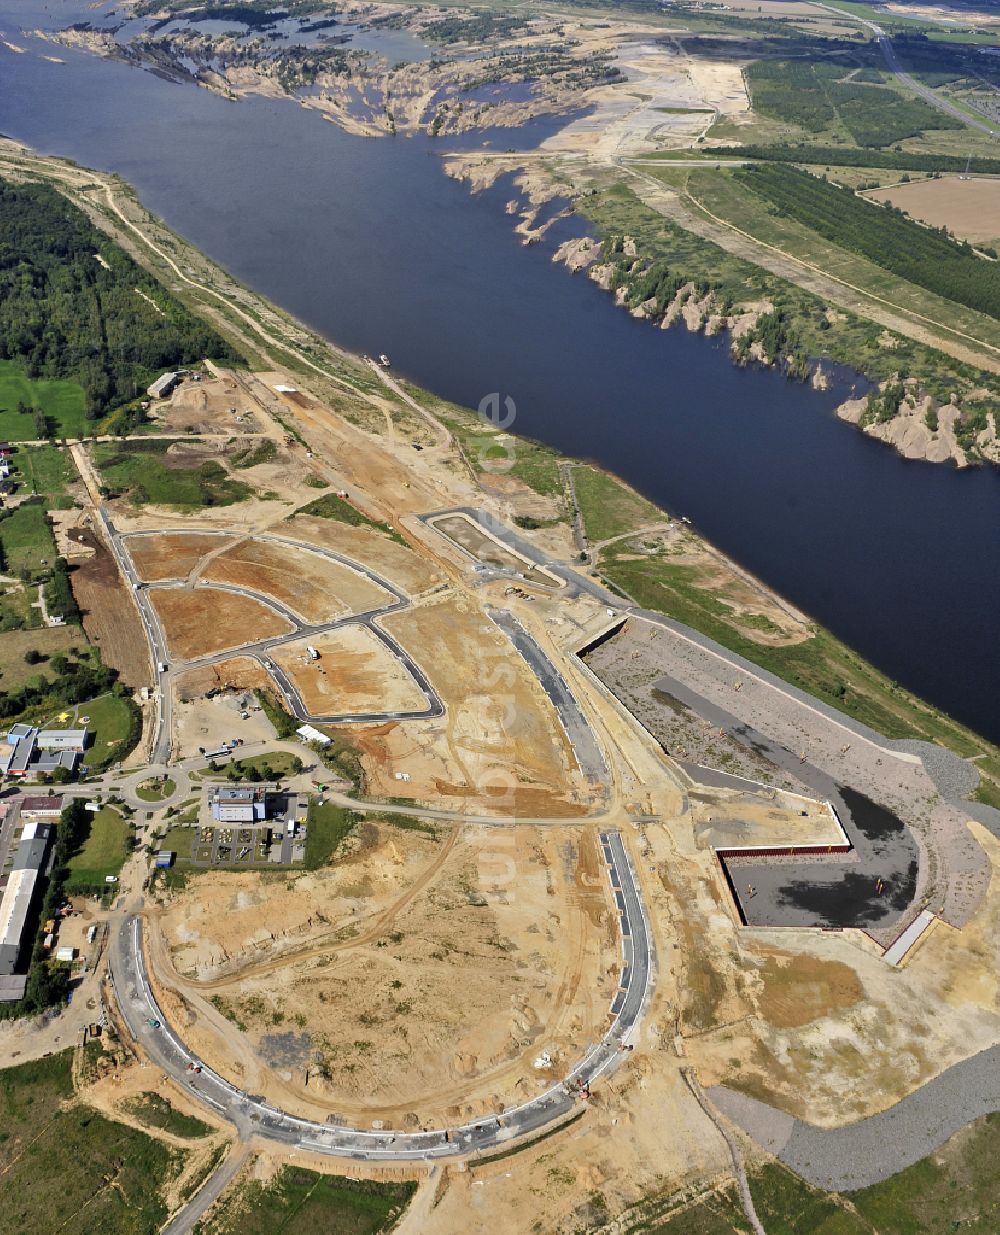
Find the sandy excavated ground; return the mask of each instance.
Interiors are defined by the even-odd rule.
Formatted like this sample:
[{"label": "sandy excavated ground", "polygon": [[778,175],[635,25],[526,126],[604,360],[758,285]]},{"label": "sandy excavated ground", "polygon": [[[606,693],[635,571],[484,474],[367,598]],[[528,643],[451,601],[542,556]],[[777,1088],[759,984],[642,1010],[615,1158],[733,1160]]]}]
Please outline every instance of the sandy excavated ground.
[{"label": "sandy excavated ground", "polygon": [[274,689],[274,684],[266,669],[254,658],[247,656],[234,656],[218,663],[192,669],[178,676],[175,683],[178,697],[181,702],[193,701],[203,697],[212,691],[237,690],[253,690],[259,688]]},{"label": "sandy excavated ground", "polygon": [[325,547],[368,566],[376,573],[411,595],[416,595],[439,584],[446,577],[435,565],[405,546],[370,528],[353,526],[334,520],[299,514],[271,529],[276,534]]},{"label": "sandy excavated ground", "polygon": [[321,653],[318,662],[308,658],[305,641],[287,644],[275,650],[273,657],[277,664],[290,675],[311,715],[422,710],[428,705],[423,693],[398,659],[366,626],[348,625],[310,638],[309,644]]},{"label": "sandy excavated ground", "polygon": [[392,596],[365,577],[318,554],[270,541],[244,540],[216,557],[203,570],[200,577],[206,581],[224,582],[270,594],[311,623],[325,623],[344,615],[380,608],[392,602]]},{"label": "sandy excavated ground", "polygon": [[[735,119],[748,112],[749,104],[739,64],[732,61],[713,61],[687,55],[679,42],[652,42],[649,28],[617,29],[617,39],[622,40],[616,61],[628,77],[628,85],[607,87],[589,93],[593,109],[542,143],[541,149],[555,153],[579,153],[599,162],[656,149],[686,148],[716,120],[716,113]],[[691,110],[667,111],[663,108]]]},{"label": "sandy excavated ground", "polygon": [[[695,910],[683,887],[684,875],[660,871],[684,901],[691,933],[692,969],[700,981],[699,1004],[711,1029],[689,1040],[688,1048],[704,1085],[720,1080],[819,1125],[837,1125],[886,1108],[951,1065],[1000,1041],[1000,984],[996,964],[996,938],[1000,923],[1000,902],[989,896],[962,931],[938,923],[901,970],[893,970],[857,933],[829,934],[769,931],[717,932],[710,947],[697,939],[698,920],[704,921],[704,895]],[[991,856],[994,888],[1000,866],[1000,842],[973,824],[977,838]]]},{"label": "sandy excavated ground", "polygon": [[[382,624],[397,638],[429,676],[447,706],[447,715],[439,720],[356,732],[355,740],[364,748],[372,786],[393,785],[391,792],[419,798],[440,798],[449,806],[531,815],[578,813],[571,801],[579,782],[575,761],[555,711],[537,680],[498,628],[484,616],[472,597],[454,597],[390,615]],[[409,773],[411,781],[402,785],[385,777],[389,770]]]},{"label": "sandy excavated ground", "polygon": [[[175,962],[184,972],[217,973],[257,954],[268,959],[255,971],[199,989],[246,1028],[244,1036],[263,1065],[261,1080],[281,1088],[284,1103],[385,1119],[403,1127],[462,1117],[528,1097],[546,1087],[602,1030],[618,979],[618,938],[595,832],[572,829],[469,830],[450,845],[379,823],[356,856],[323,872],[291,878],[286,888],[248,876],[200,879],[162,918]],[[425,886],[368,930],[369,920],[404,890],[429,857],[446,859]],[[324,935],[297,960],[280,959],[281,949]],[[552,1070],[531,1066],[542,1050],[554,1057]],[[189,1036],[199,1046],[197,1020]]]},{"label": "sandy excavated ground", "polygon": [[1000,181],[981,179],[963,180],[953,175],[936,180],[897,185],[867,195],[884,202],[890,202],[915,218],[935,227],[944,227],[960,238],[971,242],[993,244],[1000,238]]},{"label": "sandy excavated ground", "polygon": [[289,631],[292,627],[283,617],[250,597],[209,588],[157,588],[151,592],[151,599],[163,626],[171,656],[181,660],[195,659]]},{"label": "sandy excavated ground", "polygon": [[193,532],[178,532],[130,537],[125,543],[140,578],[145,581],[160,581],[187,578],[196,568],[207,553],[222,551],[233,542],[232,538],[221,535]]},{"label": "sandy excavated ground", "polygon": [[197,382],[185,381],[174,390],[168,402],[153,401],[150,406],[150,416],[168,432],[210,434],[249,434],[265,432],[268,427],[259,414],[233,380],[224,378]]},{"label": "sandy excavated ground", "polygon": [[[213,748],[221,734],[241,737],[248,745],[258,741],[274,741],[276,733],[263,710],[256,710],[255,701],[249,694],[249,690],[228,690],[205,699],[206,688],[200,683],[191,700],[178,702],[173,709],[173,723],[176,746],[181,759],[199,754],[199,748]],[[242,657],[241,662],[246,668],[245,688],[271,683],[257,662]],[[238,662],[230,661],[223,666],[214,666],[194,671],[186,676],[179,690],[182,700],[187,691],[187,678],[212,674],[213,669],[222,668],[226,679],[230,676],[225,670]],[[245,698],[250,705],[248,719],[241,718],[241,704]],[[208,689],[222,690],[224,681],[216,678]],[[253,669],[261,676],[261,683],[255,682]]]}]

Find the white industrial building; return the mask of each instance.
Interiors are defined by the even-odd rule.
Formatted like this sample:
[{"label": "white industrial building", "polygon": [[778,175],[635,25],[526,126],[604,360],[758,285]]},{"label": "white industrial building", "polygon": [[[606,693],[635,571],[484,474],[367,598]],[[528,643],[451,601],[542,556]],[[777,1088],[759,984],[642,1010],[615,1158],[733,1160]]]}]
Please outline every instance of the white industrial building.
[{"label": "white industrial building", "polygon": [[27,954],[30,941],[25,936],[37,890],[40,876],[45,867],[52,830],[52,825],[30,821],[23,829],[10,874],[0,902],[0,1002],[11,1002],[22,998],[25,990],[28,954],[22,962],[22,954]]}]

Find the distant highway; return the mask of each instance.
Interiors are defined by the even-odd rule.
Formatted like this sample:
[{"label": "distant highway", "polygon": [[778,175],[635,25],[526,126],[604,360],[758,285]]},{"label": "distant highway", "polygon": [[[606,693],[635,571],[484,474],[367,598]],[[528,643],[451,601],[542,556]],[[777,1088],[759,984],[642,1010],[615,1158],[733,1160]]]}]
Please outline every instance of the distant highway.
[{"label": "distant highway", "polygon": [[622,940],[622,963],[619,984],[609,1011],[609,1025],[603,1036],[559,1083],[514,1108],[447,1129],[415,1132],[371,1131],[300,1118],[272,1106],[259,1097],[244,1092],[209,1067],[186,1046],[166,1018],[150,987],[139,916],[126,916],[110,943],[109,968],[120,1011],[131,1036],[142,1045],[152,1061],[199,1100],[233,1123],[242,1138],[253,1136],[327,1155],[366,1161],[408,1161],[455,1157],[500,1146],[561,1120],[588,1096],[590,1087],[627,1058],[631,1038],[649,1003],[655,976],[655,951],[645,906],[620,832],[606,830],[600,837],[612,895],[617,906]]},{"label": "distant highway", "polygon": [[839,17],[854,21],[872,31],[889,69],[901,82],[937,109],[956,118],[966,125],[994,137],[999,133],[985,121],[978,120],[913,77],[902,68],[890,37],[883,28],[876,23],[843,9],[826,4],[818,3],[818,7],[823,8]]}]

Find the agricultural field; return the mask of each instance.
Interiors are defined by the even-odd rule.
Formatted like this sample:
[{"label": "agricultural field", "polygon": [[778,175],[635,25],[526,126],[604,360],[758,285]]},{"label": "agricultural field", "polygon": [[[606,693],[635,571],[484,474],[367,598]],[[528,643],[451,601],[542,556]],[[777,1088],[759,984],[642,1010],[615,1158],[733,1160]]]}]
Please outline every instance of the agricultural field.
[{"label": "agricultural field", "polygon": [[1000,246],[1000,182],[992,179],[963,179],[952,175],[915,181],[871,192],[868,196],[889,203],[933,228],[944,228],[960,239],[978,245]]},{"label": "agricultural field", "polygon": [[29,378],[23,366],[12,360],[0,360],[0,438],[12,441],[36,441],[48,437],[77,438],[93,430],[86,417],[86,398],[84,390],[76,381],[63,379]]},{"label": "agricultural field", "polygon": [[90,822],[89,832],[82,846],[69,860],[65,888],[68,894],[93,893],[98,889],[104,890],[107,875],[117,876],[131,849],[132,828],[117,810],[105,805],[100,811],[88,815]]},{"label": "agricultural field", "polygon": [[96,536],[90,527],[75,528],[72,535],[82,552],[91,552],[74,563],[70,578],[74,598],[81,615],[84,629],[91,644],[100,650],[105,663],[118,671],[123,682],[135,688],[151,684],[152,670],[145,632],[131,591],[121,576],[114,558],[102,538]]},{"label": "agricultural field", "polygon": [[396,1226],[416,1188],[414,1182],[388,1183],[319,1174],[302,1168],[285,1166],[269,1183],[251,1181],[221,1201],[211,1212],[199,1229],[206,1235],[301,1235],[381,1235]]}]

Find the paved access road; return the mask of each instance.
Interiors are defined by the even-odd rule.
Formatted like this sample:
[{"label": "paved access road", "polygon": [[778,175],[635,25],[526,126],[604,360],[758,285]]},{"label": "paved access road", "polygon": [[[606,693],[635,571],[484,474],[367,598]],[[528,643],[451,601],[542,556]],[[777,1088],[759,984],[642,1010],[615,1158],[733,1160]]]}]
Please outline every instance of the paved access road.
[{"label": "paved access road", "polygon": [[584,776],[592,783],[603,782],[607,776],[607,767],[603,754],[591,727],[564,678],[532,637],[509,611],[487,605],[485,610],[490,619],[505,633],[536,676],[559,716]]},{"label": "paved access road", "polygon": [[238,1089],[192,1054],[166,1019],[150,987],[139,916],[126,916],[110,945],[110,972],[121,1013],[132,1037],[141,1044],[153,1062],[234,1125],[242,1138],[253,1136],[325,1154],[368,1161],[412,1161],[459,1156],[491,1148],[546,1127],[565,1116],[597,1080],[627,1057],[627,1038],[635,1030],[649,1002],[655,975],[655,951],[645,906],[620,832],[602,832],[601,842],[622,929],[623,957],[620,984],[610,1010],[610,1025],[604,1036],[560,1083],[515,1108],[449,1129],[415,1132],[370,1131],[298,1118]]}]

